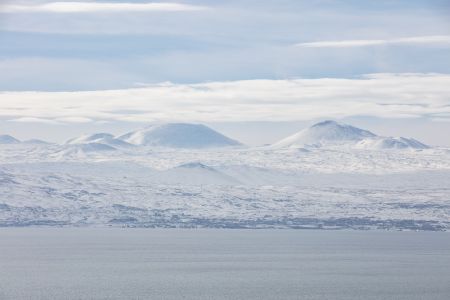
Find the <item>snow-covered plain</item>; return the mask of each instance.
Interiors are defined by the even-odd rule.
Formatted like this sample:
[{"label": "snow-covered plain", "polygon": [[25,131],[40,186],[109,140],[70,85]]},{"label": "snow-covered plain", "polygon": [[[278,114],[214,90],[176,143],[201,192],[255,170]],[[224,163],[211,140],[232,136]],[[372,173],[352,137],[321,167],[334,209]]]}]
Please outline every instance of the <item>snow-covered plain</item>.
[{"label": "snow-covered plain", "polygon": [[[269,147],[246,147],[203,126],[200,131],[179,132],[176,125],[160,134],[145,135],[150,130],[139,130],[121,137],[104,134],[74,138],[61,145],[38,142],[21,142],[6,137],[0,147],[0,226],[28,226],[35,225],[76,226],[195,227],[262,228],[325,228],[439,230],[450,230],[450,149],[430,147],[412,139],[380,137],[368,131],[335,122],[321,122]],[[211,144],[201,135],[205,132],[210,136]],[[186,139],[186,134],[192,134],[191,140]],[[196,139],[202,142],[196,147]],[[165,145],[158,145],[160,139]]]}]

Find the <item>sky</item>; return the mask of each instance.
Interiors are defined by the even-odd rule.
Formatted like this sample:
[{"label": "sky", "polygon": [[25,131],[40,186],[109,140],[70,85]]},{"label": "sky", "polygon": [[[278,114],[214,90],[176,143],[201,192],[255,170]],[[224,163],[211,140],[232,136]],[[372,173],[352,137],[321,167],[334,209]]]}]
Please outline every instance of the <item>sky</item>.
[{"label": "sky", "polygon": [[432,145],[450,146],[450,13],[450,0],[389,0],[369,1],[344,0],[176,1],[153,2],[143,1],[7,1],[0,1],[0,134],[10,134],[22,139],[37,138],[60,142],[81,134],[105,131],[119,134],[155,122],[187,122],[204,123],[250,145],[271,143],[320,120],[333,119],[371,130],[378,134],[413,137]]}]

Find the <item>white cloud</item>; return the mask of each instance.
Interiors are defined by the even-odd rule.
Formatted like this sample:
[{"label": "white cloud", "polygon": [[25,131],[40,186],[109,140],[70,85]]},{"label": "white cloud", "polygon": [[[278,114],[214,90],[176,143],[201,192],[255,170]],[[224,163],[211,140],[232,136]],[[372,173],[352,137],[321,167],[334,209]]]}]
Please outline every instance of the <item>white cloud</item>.
[{"label": "white cloud", "polygon": [[57,122],[79,122],[118,121],[141,122],[164,121],[206,122],[263,121],[295,121],[322,118],[341,118],[355,116],[370,116],[388,118],[434,117],[445,118],[450,115],[450,74],[398,74],[380,73],[351,79],[333,78],[279,80],[254,80],[215,82],[194,84],[178,84],[166,83],[140,88],[117,90],[70,92],[0,92],[0,117],[8,119],[34,118],[50,120]]},{"label": "white cloud", "polygon": [[433,36],[421,36],[404,38],[390,39],[384,39],[362,40],[350,40],[324,41],[301,43],[294,45],[298,47],[313,48],[336,48],[359,47],[385,45],[408,44],[450,44],[450,35],[435,35]]},{"label": "white cloud", "polygon": [[27,123],[35,123],[52,124],[60,124],[60,123],[54,120],[50,119],[39,118],[31,117],[21,117],[19,118],[10,120],[8,120],[12,122]]},{"label": "white cloud", "polygon": [[75,116],[71,117],[67,117],[57,118],[54,120],[58,122],[73,123],[88,123],[93,121],[92,119],[80,116]]},{"label": "white cloud", "polygon": [[37,13],[41,12],[50,13],[84,13],[107,12],[164,12],[187,11],[198,11],[207,9],[206,7],[186,4],[176,3],[153,2],[149,3],[127,3],[113,2],[109,3],[101,2],[48,2],[50,3],[30,4],[29,5],[23,4],[18,4],[4,5],[0,6],[0,12],[5,13]]}]

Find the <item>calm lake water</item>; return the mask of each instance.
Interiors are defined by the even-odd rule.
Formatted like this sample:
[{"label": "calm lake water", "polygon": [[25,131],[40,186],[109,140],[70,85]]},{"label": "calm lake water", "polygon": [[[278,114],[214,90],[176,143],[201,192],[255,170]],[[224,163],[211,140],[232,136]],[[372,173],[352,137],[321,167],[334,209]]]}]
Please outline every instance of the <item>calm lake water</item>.
[{"label": "calm lake water", "polygon": [[330,231],[288,230],[221,230],[123,229],[3,228],[0,232],[0,299],[409,299],[450,299],[450,233],[432,232]]}]

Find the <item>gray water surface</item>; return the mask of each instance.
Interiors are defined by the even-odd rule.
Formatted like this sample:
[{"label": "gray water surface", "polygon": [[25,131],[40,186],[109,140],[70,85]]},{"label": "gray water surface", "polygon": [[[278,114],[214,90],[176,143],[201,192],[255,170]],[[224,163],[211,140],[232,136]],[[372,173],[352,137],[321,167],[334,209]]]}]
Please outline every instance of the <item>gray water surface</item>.
[{"label": "gray water surface", "polygon": [[293,230],[211,230],[84,228],[2,228],[0,232],[0,299],[450,299],[450,234],[442,232],[335,231]]}]

